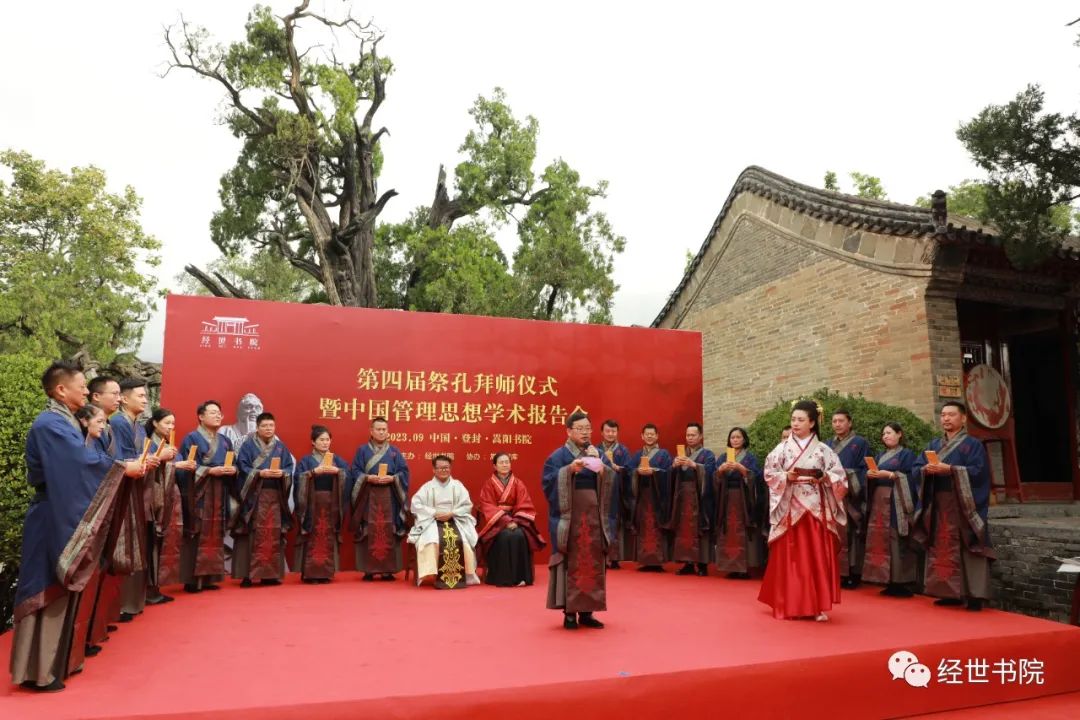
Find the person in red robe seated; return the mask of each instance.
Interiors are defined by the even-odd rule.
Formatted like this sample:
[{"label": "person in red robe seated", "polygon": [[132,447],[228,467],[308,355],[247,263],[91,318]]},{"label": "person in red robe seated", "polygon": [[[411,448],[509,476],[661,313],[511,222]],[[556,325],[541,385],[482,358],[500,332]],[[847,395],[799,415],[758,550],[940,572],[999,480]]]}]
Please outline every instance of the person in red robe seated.
[{"label": "person in red robe seated", "polygon": [[847,475],[837,455],[818,439],[820,409],[814,401],[803,400],[794,404],[791,417],[792,434],[769,454],[765,463],[764,476],[770,492],[770,512],[769,559],[758,599],[771,607],[775,618],[813,618],[819,621],[828,621],[827,611],[840,600],[840,579],[837,558],[841,528],[846,524],[843,502],[847,489]]},{"label": "person in red robe seated", "polygon": [[499,452],[493,457],[494,473],[482,487],[478,504],[478,523],[481,547],[486,567],[485,580],[487,584],[504,587],[533,585],[534,580],[532,553],[545,547],[546,542],[535,526],[536,510],[525,484],[512,473],[511,460],[507,452]]}]

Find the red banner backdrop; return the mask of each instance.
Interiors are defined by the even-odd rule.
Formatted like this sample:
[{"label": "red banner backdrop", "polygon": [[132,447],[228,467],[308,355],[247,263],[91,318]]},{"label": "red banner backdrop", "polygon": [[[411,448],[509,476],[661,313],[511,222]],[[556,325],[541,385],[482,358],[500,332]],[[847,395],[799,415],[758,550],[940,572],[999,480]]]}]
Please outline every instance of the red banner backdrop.
[{"label": "red banner backdrop", "polygon": [[370,419],[381,415],[389,421],[391,440],[409,461],[412,492],[432,477],[430,457],[441,452],[454,457],[453,473],[476,497],[481,483],[491,476],[494,451],[511,452],[515,474],[526,482],[541,515],[538,522],[546,534],[546,506],[539,482],[545,457],[566,441],[565,417],[578,408],[590,413],[594,443],[599,443],[601,422],[612,417],[620,423],[620,440],[632,450],[640,446],[640,427],[650,421],[660,428],[661,444],[669,448],[683,442],[685,423],[702,419],[701,335],[697,332],[619,327],[170,295],[167,301],[161,404],[177,414],[177,438],[196,427],[196,405],[210,398],[222,403],[226,424],[236,423],[240,399],[251,392],[277,420],[278,434],[298,460],[311,451],[310,425],[323,423],[333,431],[333,450],[350,463],[357,447],[367,441]]}]

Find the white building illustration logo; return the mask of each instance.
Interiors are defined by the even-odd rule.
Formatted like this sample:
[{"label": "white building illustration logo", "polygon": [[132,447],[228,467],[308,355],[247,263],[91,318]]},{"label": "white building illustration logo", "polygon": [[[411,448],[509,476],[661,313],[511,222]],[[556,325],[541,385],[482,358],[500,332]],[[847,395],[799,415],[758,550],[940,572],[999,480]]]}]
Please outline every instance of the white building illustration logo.
[{"label": "white building illustration logo", "polygon": [[210,321],[202,321],[200,348],[211,348],[247,350],[259,350],[259,324],[250,322],[248,318],[244,317],[214,316]]}]

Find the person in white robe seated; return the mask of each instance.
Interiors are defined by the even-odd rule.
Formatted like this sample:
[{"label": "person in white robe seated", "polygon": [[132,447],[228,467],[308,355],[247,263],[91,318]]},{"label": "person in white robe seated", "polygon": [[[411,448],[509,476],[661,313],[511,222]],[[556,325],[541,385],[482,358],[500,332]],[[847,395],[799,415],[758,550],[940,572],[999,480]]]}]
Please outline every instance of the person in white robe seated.
[{"label": "person in white robe seated", "polygon": [[456,589],[480,583],[476,570],[475,548],[478,540],[469,492],[462,483],[451,476],[452,460],[443,454],[433,458],[434,477],[420,488],[412,498],[411,506],[414,522],[407,541],[415,546],[417,562],[417,584],[434,575],[434,586],[438,589]]}]

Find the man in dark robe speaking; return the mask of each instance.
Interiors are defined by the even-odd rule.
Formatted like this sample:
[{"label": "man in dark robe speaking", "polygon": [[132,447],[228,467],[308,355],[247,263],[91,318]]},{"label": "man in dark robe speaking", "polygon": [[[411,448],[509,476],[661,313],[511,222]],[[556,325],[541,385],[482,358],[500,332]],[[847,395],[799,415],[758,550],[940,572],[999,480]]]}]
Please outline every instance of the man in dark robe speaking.
[{"label": "man in dark robe speaking", "polygon": [[542,487],[549,506],[549,530],[553,545],[550,561],[547,608],[563,610],[565,629],[576,629],[580,626],[602,629],[603,624],[593,616],[593,612],[606,610],[606,562],[609,543],[614,541],[617,492],[615,472],[591,443],[591,422],[585,413],[575,412],[566,419],[567,442],[548,457],[543,470]]}]

